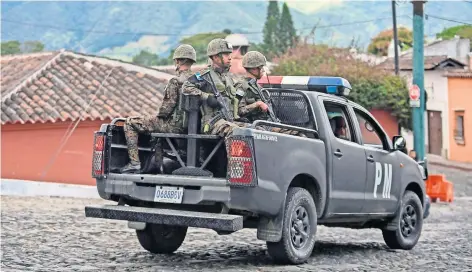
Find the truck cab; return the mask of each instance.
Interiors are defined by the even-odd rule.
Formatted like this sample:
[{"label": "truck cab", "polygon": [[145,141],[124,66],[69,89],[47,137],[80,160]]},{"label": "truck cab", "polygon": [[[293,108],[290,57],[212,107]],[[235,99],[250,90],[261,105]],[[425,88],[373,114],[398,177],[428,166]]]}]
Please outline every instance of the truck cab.
[{"label": "truck cab", "polygon": [[[415,246],[420,236],[427,199],[424,183],[426,178],[424,168],[404,153],[405,140],[400,136],[389,138],[382,127],[367,110],[346,98],[351,88],[347,80],[336,77],[279,77],[261,83],[280,123],[257,120],[248,128],[239,128],[226,140],[219,137],[199,134],[199,98],[185,96],[185,108],[188,115],[188,132],[184,134],[153,133],[140,136],[138,144],[145,172],[134,174],[121,174],[114,171],[129,162],[120,119],[104,125],[95,133],[94,159],[92,163],[92,175],[96,178],[98,192],[102,198],[115,201],[118,205],[86,206],[85,216],[128,221],[130,227],[135,229],[142,247],[152,253],[171,253],[178,249],[184,240],[188,227],[210,228],[223,236],[244,228],[257,228],[257,238],[266,241],[269,254],[278,262],[296,264],[306,261],[310,256],[315,243],[317,225],[352,228],[380,228],[388,247],[408,250]],[[166,146],[166,159],[163,165],[153,167],[153,148],[158,140]],[[281,134],[259,129],[274,126],[302,131],[306,137]],[[173,233],[164,237],[162,233]]]}]

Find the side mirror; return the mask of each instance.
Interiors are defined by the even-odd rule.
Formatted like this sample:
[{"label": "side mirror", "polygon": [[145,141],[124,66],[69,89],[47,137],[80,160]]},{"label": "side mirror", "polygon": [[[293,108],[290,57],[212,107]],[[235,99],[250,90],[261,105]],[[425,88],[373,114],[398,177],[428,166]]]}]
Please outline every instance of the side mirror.
[{"label": "side mirror", "polygon": [[401,136],[393,136],[392,143],[393,141],[393,150],[399,150],[405,152],[406,144],[406,140]]}]

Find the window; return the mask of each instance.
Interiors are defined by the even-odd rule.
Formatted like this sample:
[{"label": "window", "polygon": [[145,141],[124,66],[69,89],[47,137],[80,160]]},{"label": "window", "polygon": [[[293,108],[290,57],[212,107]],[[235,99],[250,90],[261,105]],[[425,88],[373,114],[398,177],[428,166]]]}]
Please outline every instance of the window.
[{"label": "window", "polygon": [[385,148],[384,141],[385,137],[381,130],[376,125],[375,121],[366,114],[360,110],[354,109],[360,128],[361,133],[363,141],[365,145],[371,145],[376,148],[383,149]]},{"label": "window", "polygon": [[331,127],[334,136],[340,139],[355,142],[352,131],[352,125],[349,121],[348,115],[346,109],[346,107],[342,105],[329,102],[324,103],[325,108]]},{"label": "window", "polygon": [[464,110],[457,110],[455,111],[454,112],[455,123],[454,136],[455,142],[458,144],[465,144],[464,125]]}]

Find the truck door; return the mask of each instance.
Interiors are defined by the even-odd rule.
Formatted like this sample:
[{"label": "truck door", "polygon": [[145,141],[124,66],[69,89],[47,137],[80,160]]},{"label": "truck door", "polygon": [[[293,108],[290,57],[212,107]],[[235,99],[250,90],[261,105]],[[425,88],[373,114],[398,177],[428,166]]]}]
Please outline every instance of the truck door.
[{"label": "truck door", "polygon": [[389,213],[395,211],[401,184],[400,183],[400,165],[397,161],[395,152],[390,151],[389,139],[385,132],[381,129],[380,125],[365,111],[357,107],[353,107],[357,123],[356,127],[363,144],[365,151],[367,166],[367,180],[365,190],[365,196],[366,202],[363,209],[363,213]]},{"label": "truck door", "polygon": [[331,147],[331,154],[327,154],[327,159],[331,158],[332,188],[330,199],[330,213],[360,213],[364,204],[364,191],[366,179],[366,164],[364,147],[356,142],[356,137],[353,128],[354,121],[348,110],[347,105],[340,102],[325,100],[324,105],[326,113],[326,117],[331,125],[331,129],[327,134],[330,139]]}]

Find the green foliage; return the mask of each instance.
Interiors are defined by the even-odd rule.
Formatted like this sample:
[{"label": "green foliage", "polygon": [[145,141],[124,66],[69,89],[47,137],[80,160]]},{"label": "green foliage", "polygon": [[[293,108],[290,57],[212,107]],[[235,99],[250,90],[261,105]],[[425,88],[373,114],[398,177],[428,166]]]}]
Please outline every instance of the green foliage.
[{"label": "green foliage", "polygon": [[24,53],[28,53],[41,52],[43,51],[45,46],[39,41],[25,41],[21,46],[21,51]]},{"label": "green foliage", "polygon": [[297,39],[296,33],[291,15],[288,6],[284,2],[282,10],[281,18],[279,22],[278,48],[278,52],[286,52],[287,49],[291,47],[296,43]]},{"label": "green foliage", "polygon": [[8,41],[6,42],[2,42],[1,45],[1,55],[17,54],[21,53],[20,44],[20,42],[16,41]]},{"label": "green foliage", "polygon": [[27,53],[42,52],[44,49],[44,44],[38,41],[26,41],[22,44],[18,41],[13,41],[1,42],[1,55],[7,55],[14,54]]},{"label": "green foliage", "polygon": [[408,91],[407,84],[405,80],[390,73],[370,66],[366,63],[351,57],[347,49],[331,48],[325,45],[300,45],[288,50],[286,54],[275,60],[278,64],[272,72],[273,75],[316,76],[339,76],[345,78],[351,83],[352,90],[348,98],[369,110],[374,109],[385,109],[391,111],[391,114],[396,117],[402,127],[410,129],[411,127]]},{"label": "green foliage", "polygon": [[[208,58],[207,53],[206,55],[208,43],[212,40],[218,38],[224,38],[229,34],[227,34],[223,32],[217,32],[215,33],[202,33],[194,35],[190,37],[185,38],[180,41],[180,44],[189,44],[193,46],[195,48],[197,56],[197,63],[203,63],[207,62]],[[169,57],[171,59],[174,51],[173,49]]]},{"label": "green foliage", "polygon": [[146,50],[141,50],[139,54],[133,57],[132,62],[140,65],[147,66],[165,65],[172,64],[172,59],[171,59],[170,63],[168,59],[162,59],[156,54],[154,54]]},{"label": "green foliage", "polygon": [[269,4],[267,10],[266,22],[265,22],[263,30],[263,41],[264,47],[266,51],[275,53],[279,51],[277,47],[279,43],[278,39],[279,31],[279,25],[280,15],[277,1],[269,1]]},{"label": "green foliage", "polygon": [[436,35],[437,38],[441,38],[445,40],[452,39],[457,35],[458,36],[462,38],[465,38],[470,39],[471,43],[471,47],[472,45],[472,26],[468,25],[458,25],[460,26],[456,26],[449,28],[444,29],[443,31],[437,34]]},{"label": "green foliage", "polygon": [[[368,47],[368,52],[380,56],[388,56],[388,48],[393,38],[393,29],[389,29],[381,32],[376,36],[372,40]],[[406,50],[412,47],[413,41],[413,35],[412,31],[404,27],[397,28],[398,34],[399,45],[402,51]]]}]

